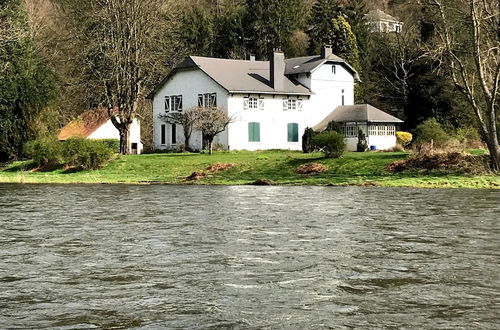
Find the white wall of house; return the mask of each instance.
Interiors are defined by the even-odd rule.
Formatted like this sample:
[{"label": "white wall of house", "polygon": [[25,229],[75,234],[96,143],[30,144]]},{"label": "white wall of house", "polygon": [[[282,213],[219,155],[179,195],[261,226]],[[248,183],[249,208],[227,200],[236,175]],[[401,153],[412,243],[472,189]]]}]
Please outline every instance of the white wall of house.
[{"label": "white wall of house", "polygon": [[[344,66],[327,62],[314,70],[310,75],[304,74],[299,75],[298,81],[311,89],[313,93],[307,105],[308,114],[303,125],[310,127],[315,126],[329,114],[338,106],[343,105],[354,105],[354,77]],[[342,95],[344,100],[342,103]]]},{"label": "white wall of house", "polygon": [[[306,109],[308,100],[306,96],[299,97],[295,96],[246,94],[244,95],[234,95],[228,99],[229,113],[235,120],[228,128],[229,147],[232,149],[260,150],[267,149],[280,149],[301,150],[301,139],[305,128],[304,124],[307,113]],[[259,123],[260,129],[260,141],[249,141],[249,123]],[[283,105],[284,99],[301,100],[303,106],[302,110],[297,109],[293,110],[284,110]],[[298,124],[298,138],[296,142],[288,142],[288,124]],[[263,107],[251,108],[245,109],[244,104],[245,97],[260,99],[263,103]]]},{"label": "white wall of house", "polygon": [[[172,125],[164,122],[158,119],[159,115],[165,114],[165,97],[173,95],[182,95],[183,107],[184,110],[198,106],[198,94],[213,93],[217,93],[217,106],[226,109],[228,108],[228,92],[207,75],[199,69],[176,72],[170,79],[156,94],[153,99],[153,119],[154,123],[153,140],[155,149],[179,149],[180,145],[185,143],[182,126],[176,127],[176,137],[177,143],[172,144]],[[190,139],[190,147],[196,150],[201,150],[202,146],[202,138],[200,132],[193,132]],[[227,132],[223,132],[214,139],[214,143],[227,146],[228,143]],[[165,143],[162,143],[162,125],[165,125]]]},{"label": "white wall of house", "polygon": [[[113,124],[111,120],[108,120],[107,122],[98,128],[86,138],[90,139],[120,139],[119,131]],[[131,144],[137,144],[137,149],[138,147],[137,153],[141,153],[143,148],[140,137],[140,121],[136,117],[131,124],[130,131],[130,140]]]},{"label": "white wall of house", "polygon": [[368,135],[367,140],[369,147],[373,147],[372,146],[376,147],[376,150],[384,150],[389,149],[395,146],[396,144],[396,136],[378,136]]}]

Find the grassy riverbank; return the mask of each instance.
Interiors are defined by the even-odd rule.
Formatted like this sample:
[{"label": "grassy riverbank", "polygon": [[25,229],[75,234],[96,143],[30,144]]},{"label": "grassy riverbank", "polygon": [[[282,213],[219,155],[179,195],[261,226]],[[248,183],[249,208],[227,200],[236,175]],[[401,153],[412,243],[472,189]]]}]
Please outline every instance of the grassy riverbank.
[{"label": "grassy riverbank", "polygon": [[[138,184],[142,183],[197,184],[214,184],[231,185],[248,184],[258,179],[270,181],[275,184],[288,185],[364,185],[428,187],[485,188],[500,188],[500,176],[494,175],[469,176],[457,173],[428,172],[424,173],[389,173],[384,168],[388,163],[408,157],[406,153],[346,153],[341,159],[324,159],[320,153],[306,154],[298,152],[274,151],[253,152],[241,151],[215,153],[211,156],[203,154],[154,154],[121,156],[100,170],[92,171],[66,171],[61,168],[48,171],[30,171],[30,162],[16,162],[8,165],[0,170],[0,183],[123,183]],[[236,166],[227,170],[209,174],[204,178],[194,181],[186,181],[186,177],[195,171],[201,171],[215,163],[235,163]],[[309,162],[321,163],[328,168],[325,172],[312,175],[303,175],[295,173],[296,167]]]}]

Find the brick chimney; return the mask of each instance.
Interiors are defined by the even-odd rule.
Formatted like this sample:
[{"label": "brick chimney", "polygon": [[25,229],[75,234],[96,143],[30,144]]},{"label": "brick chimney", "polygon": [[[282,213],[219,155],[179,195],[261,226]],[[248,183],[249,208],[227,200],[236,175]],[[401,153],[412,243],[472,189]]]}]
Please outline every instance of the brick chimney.
[{"label": "brick chimney", "polygon": [[284,86],[285,78],[284,74],[285,72],[285,57],[283,52],[279,49],[275,49],[270,57],[270,79],[271,87],[276,90],[284,90]]},{"label": "brick chimney", "polygon": [[328,58],[331,54],[332,56],[332,46],[330,45],[325,45],[321,47],[321,57],[324,59]]}]

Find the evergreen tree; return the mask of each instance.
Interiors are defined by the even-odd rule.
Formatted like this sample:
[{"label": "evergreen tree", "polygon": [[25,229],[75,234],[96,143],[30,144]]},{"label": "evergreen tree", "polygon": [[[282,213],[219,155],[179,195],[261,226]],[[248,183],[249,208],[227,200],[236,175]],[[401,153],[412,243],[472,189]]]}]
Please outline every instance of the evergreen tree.
[{"label": "evergreen tree", "polygon": [[246,13],[244,22],[244,26],[247,27],[245,36],[248,47],[259,59],[267,59],[268,55],[274,48],[289,49],[290,38],[294,32],[303,28],[305,21],[304,16],[305,4],[304,0],[246,0]]},{"label": "evergreen tree", "polygon": [[46,115],[48,103],[56,97],[56,85],[52,73],[42,61],[36,52],[28,30],[28,24],[27,17],[20,0],[5,0],[0,3],[0,148],[0,160],[15,158],[21,155],[22,147],[28,140],[33,139],[40,135],[47,133],[47,124],[55,117]]},{"label": "evergreen tree", "polygon": [[181,37],[187,50],[189,55],[206,56],[213,56],[214,32],[214,24],[215,16],[213,11],[199,5],[195,5],[183,13],[181,27]]},{"label": "evergreen tree", "polygon": [[244,35],[243,22],[245,12],[244,7],[238,4],[229,3],[219,10],[219,12],[215,18],[215,43],[213,52],[216,57],[225,58],[238,58],[242,59],[247,57],[243,36]]},{"label": "evergreen tree", "polygon": [[339,15],[341,8],[339,0],[317,0],[314,4],[311,11],[311,17],[309,21],[310,29],[308,30],[308,34],[310,42],[308,53],[311,55],[315,55],[320,53],[321,46],[323,46],[327,41],[327,36],[331,28],[331,21]]}]

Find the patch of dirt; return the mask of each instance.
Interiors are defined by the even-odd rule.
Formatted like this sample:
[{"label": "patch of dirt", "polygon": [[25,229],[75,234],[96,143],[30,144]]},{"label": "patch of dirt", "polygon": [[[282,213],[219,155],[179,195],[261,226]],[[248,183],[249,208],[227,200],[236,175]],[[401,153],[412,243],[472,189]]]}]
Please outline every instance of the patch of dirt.
[{"label": "patch of dirt", "polygon": [[406,159],[396,161],[386,166],[385,170],[395,173],[414,170],[440,170],[458,173],[473,174],[483,174],[489,172],[488,165],[488,160],[486,156],[476,156],[464,154],[457,152],[446,153],[424,154],[425,155],[416,154],[411,156]]},{"label": "patch of dirt", "polygon": [[204,170],[210,173],[215,173],[215,172],[227,170],[231,168],[236,166],[238,164],[232,163],[213,163]]},{"label": "patch of dirt", "polygon": [[268,186],[272,185],[272,181],[264,179],[259,179],[255,181],[250,184],[250,185],[261,186]]},{"label": "patch of dirt", "polygon": [[186,178],[186,180],[191,181],[199,180],[205,178],[207,174],[205,172],[201,171],[196,171],[194,172]]},{"label": "patch of dirt", "polygon": [[296,170],[297,173],[300,174],[306,175],[320,173],[326,171],[327,169],[324,165],[317,163],[307,163],[298,167]]}]

